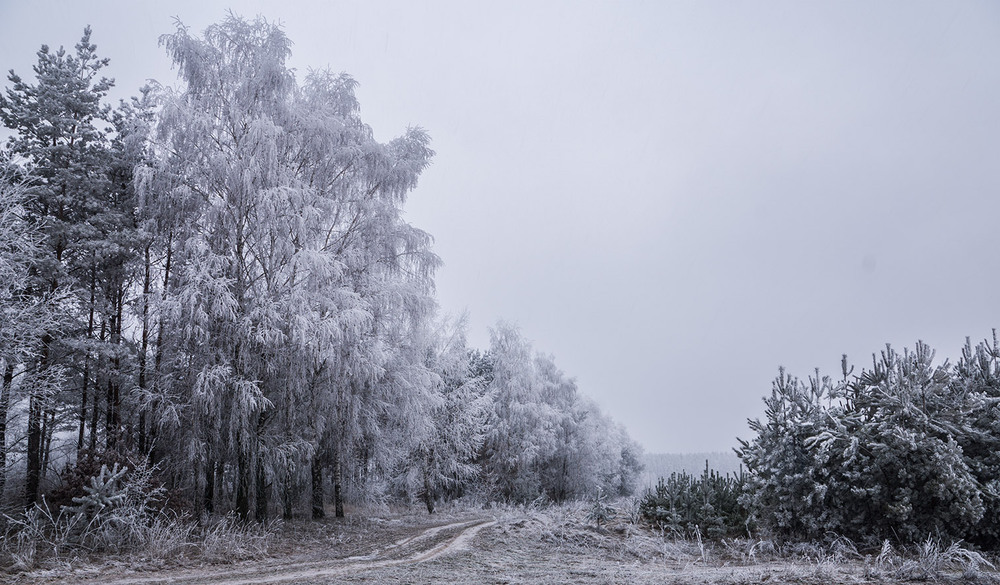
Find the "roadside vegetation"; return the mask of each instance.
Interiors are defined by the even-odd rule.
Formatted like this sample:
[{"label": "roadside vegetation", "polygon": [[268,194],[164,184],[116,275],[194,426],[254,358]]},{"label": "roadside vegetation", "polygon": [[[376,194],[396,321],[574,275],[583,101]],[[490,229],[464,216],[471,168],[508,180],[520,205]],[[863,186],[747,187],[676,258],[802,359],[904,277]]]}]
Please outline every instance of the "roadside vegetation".
[{"label": "roadside vegetation", "polygon": [[[808,543],[747,536],[716,538],[683,537],[650,525],[641,518],[638,498],[625,498],[604,502],[606,515],[599,520],[594,515],[595,500],[548,504],[474,506],[467,502],[446,504],[433,517],[417,506],[351,508],[344,519],[274,521],[266,526],[229,523],[197,533],[178,523],[164,531],[180,530],[183,537],[168,547],[152,544],[137,552],[100,553],[77,547],[38,549],[36,566],[9,576],[17,583],[124,583],[145,578],[181,583],[280,582],[291,577],[301,583],[345,582],[350,583],[384,582],[402,579],[417,583],[547,582],[605,583],[609,581],[636,583],[819,583],[938,582],[997,583],[996,558],[963,545],[931,539],[907,546],[886,543],[874,549],[861,548],[846,538]],[[483,527],[470,541],[460,542],[467,527]]]}]

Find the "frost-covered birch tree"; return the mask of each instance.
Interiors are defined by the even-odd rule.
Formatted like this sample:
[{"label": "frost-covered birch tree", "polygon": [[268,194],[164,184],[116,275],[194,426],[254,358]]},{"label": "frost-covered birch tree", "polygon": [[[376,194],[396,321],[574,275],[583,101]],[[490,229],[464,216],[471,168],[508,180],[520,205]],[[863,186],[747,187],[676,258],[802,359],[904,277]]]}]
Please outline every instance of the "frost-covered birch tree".
[{"label": "frost-covered birch tree", "polygon": [[432,305],[430,277],[438,259],[429,252],[429,236],[402,221],[401,207],[431,155],[427,136],[417,128],[386,144],[379,144],[359,118],[353,79],[325,72],[311,73],[300,87],[285,63],[291,44],[279,28],[261,19],[250,22],[232,15],[197,39],[183,27],[163,38],[186,87],[166,95],[158,126],[157,162],[140,175],[145,201],[156,208],[182,210],[159,235],[167,240],[172,263],[160,308],[170,340],[170,365],[161,371],[161,420],[165,414],[194,473],[186,485],[202,500],[216,497],[217,470],[235,467],[235,507],[240,516],[264,518],[276,482],[295,482],[297,462],[310,458],[314,489],[323,490],[322,467],[333,468],[335,494],[340,494],[342,470],[364,442],[379,447],[385,416],[405,395],[403,385],[386,383],[386,369],[399,343],[389,333],[397,320],[422,319]]},{"label": "frost-covered birch tree", "polygon": [[422,500],[430,513],[434,512],[437,501],[451,499],[462,496],[468,488],[475,484],[480,470],[475,461],[485,437],[486,416],[492,404],[486,391],[487,380],[470,372],[466,334],[466,321],[464,317],[456,321],[444,318],[428,329],[422,339],[422,350],[425,355],[425,366],[433,375],[431,388],[422,412],[424,423],[414,427],[420,432],[411,436],[406,457],[402,461],[402,474],[403,488],[409,496],[416,495]]},{"label": "frost-covered birch tree", "polygon": [[174,206],[184,210],[181,221],[173,225],[180,233],[167,232],[173,270],[160,306],[173,349],[169,371],[162,371],[163,405],[173,405],[175,443],[192,473],[186,482],[200,505],[213,506],[216,462],[234,463],[236,475],[235,508],[242,517],[250,517],[252,499],[259,499],[258,511],[266,510],[262,432],[271,402],[265,392],[271,356],[282,335],[274,300],[278,264],[283,261],[272,197],[282,185],[279,155],[282,123],[289,117],[288,101],[296,86],[284,63],[291,45],[281,32],[232,18],[206,30],[204,40],[193,37],[182,27],[162,39],[187,85],[183,91],[166,96],[157,130],[158,159],[140,182],[144,190],[159,188],[160,193],[146,195],[146,201],[160,200],[158,208]]},{"label": "frost-covered birch tree", "polygon": [[494,404],[487,425],[487,431],[483,449],[483,472],[502,498],[517,501],[531,500],[543,494],[539,469],[540,462],[554,449],[556,430],[556,414],[551,406],[542,401],[541,386],[536,370],[535,357],[530,343],[524,339],[516,327],[507,323],[499,323],[491,332],[492,379],[488,387]]},{"label": "frost-covered birch tree", "polygon": [[641,469],[641,448],[593,402],[579,393],[575,380],[568,378],[556,365],[552,356],[541,354],[534,359],[541,389],[541,401],[549,406],[555,422],[554,441],[550,450],[544,454],[540,469],[541,481],[545,494],[554,501],[591,496],[599,490],[604,494],[628,495],[634,492]]},{"label": "frost-covered birch tree", "polygon": [[[298,104],[303,135],[303,153],[309,162],[297,179],[320,200],[320,229],[311,240],[316,252],[310,257],[330,265],[319,272],[322,295],[334,303],[325,315],[337,335],[324,341],[325,383],[316,388],[325,396],[325,427],[315,437],[314,451],[333,471],[335,513],[342,515],[346,479],[362,492],[386,475],[405,448],[405,439],[421,423],[431,378],[414,348],[414,340],[434,309],[432,273],[440,261],[429,251],[431,236],[403,221],[401,213],[406,197],[432,154],[426,133],[416,128],[384,145],[377,142],[360,118],[352,78],[320,71],[307,77]],[[321,489],[323,479],[316,477],[314,485]],[[317,463],[314,467],[320,473],[324,466]]]},{"label": "frost-covered birch tree", "polygon": [[641,449],[593,403],[579,394],[574,380],[568,378],[559,370],[551,356],[536,353],[514,325],[499,323],[491,332],[491,348],[486,354],[471,354],[471,365],[487,382],[487,396],[490,401],[485,423],[485,439],[478,460],[487,485],[488,497],[522,502],[543,496],[556,501],[591,495],[598,489],[606,493],[629,494],[635,487],[637,477],[642,468],[640,461]]}]

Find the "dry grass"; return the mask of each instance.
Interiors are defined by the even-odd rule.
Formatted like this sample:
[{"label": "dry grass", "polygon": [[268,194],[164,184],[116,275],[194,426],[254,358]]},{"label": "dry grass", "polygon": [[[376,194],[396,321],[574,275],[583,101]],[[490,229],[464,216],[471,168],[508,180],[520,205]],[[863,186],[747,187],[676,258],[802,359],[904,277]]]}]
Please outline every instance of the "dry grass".
[{"label": "dry grass", "polygon": [[972,582],[997,582],[996,567],[981,553],[967,548],[958,543],[954,542],[947,546],[932,538],[928,539],[907,553],[898,551],[889,541],[885,541],[878,555],[873,558],[866,557],[866,575],[870,578],[888,578],[904,581],[936,581],[960,575],[962,579]]},{"label": "dry grass", "polygon": [[[591,518],[587,501],[557,506],[498,506],[482,509],[450,507],[430,517],[419,508],[379,507],[351,510],[347,519],[314,522],[298,521],[247,530],[229,519],[175,541],[163,534],[158,550],[182,553],[171,569],[150,574],[175,583],[223,583],[234,573],[265,583],[293,571],[304,574],[317,567],[316,577],[295,578],[301,585],[330,582],[320,574],[336,570],[338,583],[508,583],[674,583],[709,584],[802,583],[819,584],[932,582],[996,583],[992,560],[957,544],[945,546],[932,540],[910,550],[898,550],[887,543],[881,551],[861,552],[850,542],[842,538],[825,545],[809,544],[780,545],[765,539],[742,538],[719,541],[677,539],[636,523],[626,502],[615,502],[617,513],[599,528]],[[420,536],[429,528],[488,516],[496,521],[454,552],[422,562],[406,562],[413,553],[453,537],[455,530],[430,538]],[[26,582],[74,583],[89,579],[118,580],[142,562],[118,557],[116,561],[104,560],[86,570],[61,571],[50,563],[48,573],[23,573]],[[225,568],[197,568],[203,563],[233,561],[246,558]],[[156,563],[146,563],[144,570],[157,570]],[[372,559],[397,559],[386,563]]]},{"label": "dry grass", "polygon": [[228,562],[250,558],[259,558],[266,554],[276,530],[276,525],[243,524],[230,517],[219,519],[209,525],[200,527],[184,518],[173,518],[160,514],[135,523],[109,522],[89,522],[84,518],[63,512],[53,513],[46,507],[40,506],[19,517],[7,517],[6,530],[0,542],[0,570],[13,574],[39,569],[47,570],[105,562],[152,567],[161,567],[191,559],[210,562]]}]

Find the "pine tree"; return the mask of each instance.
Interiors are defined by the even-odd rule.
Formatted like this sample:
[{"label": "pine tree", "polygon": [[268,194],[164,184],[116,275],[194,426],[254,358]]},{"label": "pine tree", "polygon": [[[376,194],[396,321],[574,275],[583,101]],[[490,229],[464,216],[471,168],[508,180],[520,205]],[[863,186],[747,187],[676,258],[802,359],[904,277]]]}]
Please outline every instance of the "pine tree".
[{"label": "pine tree", "polygon": [[28,367],[40,358],[42,336],[59,330],[61,324],[56,311],[63,299],[55,296],[31,294],[31,280],[29,275],[38,262],[43,261],[42,233],[28,218],[25,209],[26,198],[24,184],[13,174],[0,177],[0,284],[0,366],[2,370],[2,380],[0,388],[0,499],[6,485],[9,447],[19,441],[7,442],[9,410],[22,396],[49,395],[56,391],[60,377],[51,378],[53,371],[39,371]]},{"label": "pine tree", "polygon": [[[95,327],[95,311],[101,313],[101,340],[105,346],[121,346],[124,293],[123,251],[119,241],[123,219],[120,214],[128,215],[127,202],[115,209],[123,183],[115,184],[112,153],[106,125],[111,117],[110,108],[101,103],[114,82],[98,75],[109,61],[98,57],[89,26],[72,54],[61,48],[54,52],[43,45],[34,68],[36,83],[31,85],[12,71],[8,78],[12,85],[0,99],[0,120],[17,133],[9,141],[10,151],[27,162],[27,198],[25,205],[30,220],[44,225],[44,254],[33,267],[30,288],[38,298],[65,290],[77,296],[80,305],[89,308],[89,320],[80,314],[67,315],[76,322],[64,333],[46,332],[41,337],[41,351],[31,369],[40,372],[67,373],[81,388],[81,408],[85,408],[89,377],[90,347]],[[56,425],[61,422],[60,413],[75,401],[66,395],[66,408],[57,401],[59,392],[31,392],[28,398],[27,477],[25,499],[29,505],[35,502]],[[109,401],[107,429],[111,438],[117,434],[122,366],[119,349],[102,350],[100,379],[106,386]],[[114,274],[98,274],[99,266],[113,267]]]},{"label": "pine tree", "polygon": [[771,528],[777,535],[813,538],[825,534],[827,527],[816,519],[819,514],[817,498],[823,494],[823,485],[817,481],[808,441],[825,428],[823,402],[830,389],[828,381],[818,377],[810,378],[808,385],[789,375],[781,368],[772,386],[771,395],[764,399],[766,421],[752,420],[748,424],[757,435],[750,441],[741,440],[741,447],[738,452],[749,472],[749,488],[744,498],[744,505],[759,517],[760,523]]},{"label": "pine tree", "polygon": [[958,539],[972,537],[985,513],[983,485],[976,475],[989,466],[980,441],[992,442],[982,425],[994,417],[989,399],[968,380],[975,377],[970,350],[962,361],[962,381],[954,381],[950,364],[933,365],[934,351],[919,341],[914,349],[899,353],[889,347],[873,360],[872,368],[850,378],[845,356],[843,380],[836,385],[816,376],[807,387],[782,372],[767,403],[767,422],[750,421],[757,435],[752,441],[742,441],[740,455],[749,470],[749,490],[743,501],[756,514],[761,525],[786,537],[821,539],[831,533],[874,544],[888,538],[911,542],[942,535]]},{"label": "pine tree", "polygon": [[973,347],[968,337],[961,352],[961,356],[955,366],[950,383],[953,396],[962,397],[968,429],[955,438],[961,448],[964,460],[980,488],[984,508],[982,517],[966,538],[985,548],[995,549],[1000,542],[1000,418],[994,405],[1000,397],[1000,342],[995,329],[991,339],[982,341]]}]

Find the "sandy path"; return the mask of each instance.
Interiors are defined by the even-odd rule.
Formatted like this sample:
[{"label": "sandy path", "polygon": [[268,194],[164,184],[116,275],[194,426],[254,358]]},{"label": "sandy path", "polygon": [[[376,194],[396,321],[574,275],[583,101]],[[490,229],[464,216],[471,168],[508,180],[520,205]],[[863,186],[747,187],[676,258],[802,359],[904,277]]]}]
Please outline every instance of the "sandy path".
[{"label": "sandy path", "polygon": [[[414,564],[432,560],[441,556],[464,550],[479,531],[495,524],[495,520],[479,519],[432,527],[367,555],[328,561],[274,564],[264,562],[259,565],[244,568],[168,571],[148,576],[90,581],[102,585],[252,585],[311,581],[397,565]],[[447,534],[442,540],[441,534]]]}]

